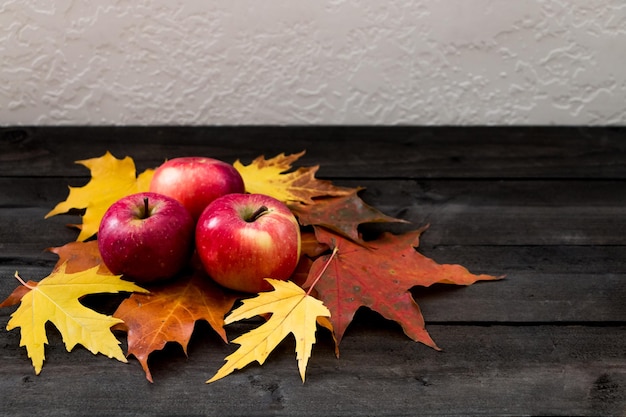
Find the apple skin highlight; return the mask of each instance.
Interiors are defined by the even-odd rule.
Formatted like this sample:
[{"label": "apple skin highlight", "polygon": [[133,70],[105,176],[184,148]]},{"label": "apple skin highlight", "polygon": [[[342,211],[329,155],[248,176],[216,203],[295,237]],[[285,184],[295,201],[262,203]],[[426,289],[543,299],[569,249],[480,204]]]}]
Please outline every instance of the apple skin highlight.
[{"label": "apple skin highlight", "polygon": [[299,226],[295,217],[284,203],[269,196],[258,194],[230,194],[214,200],[203,212],[196,225],[196,250],[203,266],[208,275],[219,284],[227,288],[248,293],[267,291],[272,288],[265,278],[285,280],[290,278],[299,261],[301,239]]},{"label": "apple skin highlight", "polygon": [[98,234],[98,247],[104,263],[112,273],[123,275],[129,279],[142,284],[159,282],[172,278],[188,264],[193,248],[194,220],[186,209],[177,201],[172,198],[155,193],[145,192],[130,195],[119,200],[109,207],[102,219]]}]

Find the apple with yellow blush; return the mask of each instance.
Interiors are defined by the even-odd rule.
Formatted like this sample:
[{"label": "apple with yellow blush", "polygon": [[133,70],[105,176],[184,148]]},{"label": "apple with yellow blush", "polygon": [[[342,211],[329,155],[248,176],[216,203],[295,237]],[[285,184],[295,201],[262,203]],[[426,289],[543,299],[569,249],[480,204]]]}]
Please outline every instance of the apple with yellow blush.
[{"label": "apple with yellow blush", "polygon": [[265,278],[284,280],[290,279],[299,261],[301,238],[299,225],[295,217],[284,203],[268,195],[235,193],[223,196],[215,200],[205,208],[196,225],[195,238],[197,254],[207,274],[220,285],[233,290],[251,293],[266,291],[272,288]]}]

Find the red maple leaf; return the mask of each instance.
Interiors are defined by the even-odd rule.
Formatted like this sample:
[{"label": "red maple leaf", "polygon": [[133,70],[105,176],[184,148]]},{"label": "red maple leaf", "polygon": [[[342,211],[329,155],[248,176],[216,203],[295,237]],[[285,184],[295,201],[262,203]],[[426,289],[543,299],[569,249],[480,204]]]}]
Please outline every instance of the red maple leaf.
[{"label": "red maple leaf", "polygon": [[337,343],[339,344],[356,311],[363,305],[400,324],[406,335],[412,339],[439,350],[425,328],[425,322],[419,307],[409,291],[412,287],[419,286],[427,287],[436,283],[468,285],[480,280],[494,280],[502,278],[489,275],[474,275],[461,265],[439,264],[416,251],[423,228],[400,235],[385,233],[379,238],[364,245],[358,244],[324,228],[316,227],[315,230],[318,241],[327,245],[336,252],[321,256],[312,264],[309,277],[321,277],[315,285],[317,296],[329,309]]}]

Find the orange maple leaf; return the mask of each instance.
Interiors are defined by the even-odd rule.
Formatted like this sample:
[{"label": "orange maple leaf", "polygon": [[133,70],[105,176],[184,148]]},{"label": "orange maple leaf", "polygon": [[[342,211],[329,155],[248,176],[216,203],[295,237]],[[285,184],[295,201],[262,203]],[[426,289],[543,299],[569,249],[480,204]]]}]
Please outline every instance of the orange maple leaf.
[{"label": "orange maple leaf", "polygon": [[0,304],[0,308],[10,307],[19,304],[24,295],[31,291],[31,289],[37,286],[38,282],[30,280],[23,285],[20,285],[14,289],[14,291],[4,300]]},{"label": "orange maple leaf", "polygon": [[168,342],[175,342],[181,345],[187,355],[187,346],[193,332],[196,321],[205,319],[217,333],[227,342],[224,326],[224,317],[240,295],[226,291],[216,285],[205,275],[198,273],[191,276],[178,278],[173,282],[150,288],[150,294],[134,294],[120,304],[113,316],[125,321],[114,329],[128,331],[128,352],[137,358],[145,372],[147,380],[154,382],[148,364],[148,356],[154,351],[163,349]]},{"label": "orange maple leaf", "polygon": [[316,179],[315,175],[320,166],[302,167],[292,171],[292,164],[306,152],[302,152],[286,156],[284,152],[268,160],[263,156],[258,157],[248,165],[244,165],[238,160],[232,164],[243,178],[247,192],[269,195],[283,202],[299,202],[305,204],[310,204],[314,202],[313,198],[324,196],[337,196],[350,194],[351,189],[335,186],[331,181]]},{"label": "orange maple leaf", "polygon": [[489,275],[474,275],[461,265],[439,264],[416,251],[419,241],[419,237],[425,228],[399,235],[384,233],[379,239],[360,245],[321,227],[315,227],[317,239],[337,252],[333,258],[329,260],[330,255],[324,255],[315,260],[309,273],[311,277],[317,277],[322,269],[328,265],[315,286],[317,296],[329,308],[336,339],[339,344],[357,309],[363,306],[370,308],[390,320],[398,322],[407,336],[435,349],[439,349],[426,330],[424,319],[419,307],[408,291],[415,286],[428,286],[437,283],[468,285],[480,280],[494,280],[503,278]]},{"label": "orange maple leaf", "polygon": [[70,273],[77,272],[91,268],[95,266],[99,266],[98,274],[112,274],[102,260],[98,247],[98,242],[94,240],[87,242],[70,242],[60,247],[56,247],[48,248],[47,251],[54,253],[60,257],[54,269],[58,269],[62,264],[66,264],[66,272]]}]

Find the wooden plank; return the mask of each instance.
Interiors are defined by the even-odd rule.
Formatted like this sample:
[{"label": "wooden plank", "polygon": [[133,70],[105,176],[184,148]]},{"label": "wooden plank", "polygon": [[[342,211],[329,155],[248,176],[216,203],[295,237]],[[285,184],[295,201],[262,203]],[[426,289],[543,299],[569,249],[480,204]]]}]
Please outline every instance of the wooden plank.
[{"label": "wooden plank", "polygon": [[[562,273],[541,273],[512,271],[505,279],[497,282],[478,283],[471,286],[436,285],[430,288],[414,287],[412,291],[428,325],[439,323],[566,323],[626,323],[626,288],[623,284],[626,279],[626,273],[580,273],[573,271],[566,271]],[[16,270],[23,279],[41,280],[51,272],[53,263],[43,266],[7,262],[0,265],[0,301],[8,296],[19,284],[13,277]],[[13,310],[0,310],[0,317],[8,316]]]},{"label": "wooden plank", "polygon": [[447,322],[526,323],[551,322],[567,322],[580,323],[591,322],[622,323],[626,322],[626,289],[624,285],[626,274],[582,274],[571,272],[549,274],[512,272],[503,281],[479,283],[466,287],[439,285],[429,288],[417,287],[413,289],[414,296],[421,308],[427,323]]},{"label": "wooden plank", "polygon": [[322,164],[321,175],[330,177],[389,178],[399,177],[414,178],[626,178],[626,167],[620,163],[626,153],[625,128],[560,127],[257,127],[27,127],[0,129],[0,176],[84,176],[84,168],[75,165],[72,161],[99,156],[109,149],[117,157],[132,156],[141,169],[158,165],[166,158],[199,154],[232,162],[237,159],[248,161],[259,155],[272,156],[282,152],[293,153],[307,149],[307,154],[301,161],[303,165]]},{"label": "wooden plank", "polygon": [[223,363],[223,358],[237,346],[225,346],[210,331],[192,341],[188,359],[175,347],[167,348],[167,353],[150,357],[155,384],[148,384],[134,358],[128,366],[101,356],[95,357],[80,347],[71,353],[66,353],[57,334],[51,334],[46,363],[40,376],[35,376],[23,350],[16,347],[18,342],[15,332],[0,333],[0,357],[4,365],[0,368],[0,383],[3,411],[13,416],[29,416],[44,411],[50,416],[89,413],[93,415],[207,415],[224,416],[247,415],[348,415],[353,416],[376,415],[621,415],[626,407],[626,327],[534,326],[432,326],[431,332],[445,350],[439,352],[410,341],[398,332],[364,314],[357,325],[346,334],[339,359],[334,358],[330,341],[324,334],[314,349],[304,385],[299,379],[291,341],[284,342],[262,367],[255,364],[212,384],[203,384]]},{"label": "wooden plank", "polygon": [[[363,196],[369,202],[390,214],[412,219],[417,226],[430,221],[432,227],[423,235],[420,251],[441,263],[460,263],[476,273],[507,274],[507,280],[497,283],[487,283],[463,289],[446,286],[414,291],[429,322],[565,322],[626,321],[626,289],[621,283],[626,272],[626,249],[623,238],[626,216],[617,214],[625,212],[626,183],[619,181],[569,181],[562,187],[562,181],[457,181],[447,180],[416,182],[408,180],[362,181],[341,181],[348,186],[365,185],[367,189]],[[80,221],[77,216],[57,216],[46,220],[42,217],[55,203],[66,196],[66,179],[49,179],[16,178],[0,180],[4,190],[0,206],[0,253],[3,275],[10,278],[16,269],[41,266],[32,278],[43,278],[57,258],[42,251],[47,247],[62,245],[75,239],[76,233],[64,224]],[[14,283],[9,284],[0,294],[8,295]],[[578,234],[576,239],[565,238],[574,231]]]},{"label": "wooden plank", "polygon": [[[116,415],[444,415],[622,415],[626,409],[626,253],[626,163],[625,128],[479,127],[475,128],[345,127],[135,127],[27,127],[0,129],[0,299],[18,285],[12,275],[17,269],[24,278],[40,279],[48,274],[57,257],[42,251],[45,247],[67,243],[77,235],[64,224],[78,221],[77,216],[57,216],[45,221],[42,216],[67,195],[67,185],[84,185],[89,172],[72,161],[101,155],[108,149],[118,156],[132,155],[141,169],[157,165],[166,158],[199,153],[230,161],[308,149],[301,165],[321,164],[319,175],[347,186],[365,185],[364,200],[388,214],[431,225],[421,240],[420,251],[441,263],[459,263],[478,273],[507,274],[506,280],[463,287],[441,285],[412,290],[425,316],[428,331],[444,352],[438,352],[408,339],[398,326],[363,308],[342,339],[340,360],[334,357],[330,334],[321,330],[308,368],[306,384],[299,380],[291,339],[280,345],[263,367],[252,365],[216,383],[204,385],[237,346],[224,344],[205,323],[199,323],[189,348],[188,359],[176,345],[150,356],[155,384],[149,384],[134,358],[128,366],[78,348],[67,354],[58,333],[50,327],[43,374],[35,377],[24,348],[19,348],[19,331],[0,332],[0,415],[69,414]],[[230,339],[258,324],[257,319],[227,327]],[[115,307],[115,299],[85,299],[108,311]],[[5,328],[14,307],[0,310],[0,328]]]},{"label": "wooden plank", "polygon": [[[422,241],[423,245],[543,245],[623,245],[626,232],[626,183],[622,181],[545,180],[471,181],[438,180],[434,181],[404,182],[400,181],[362,182],[367,189],[362,195],[367,202],[389,215],[406,219],[417,225],[430,224],[429,230],[425,233]],[[355,186],[359,181],[339,181],[344,185]]]},{"label": "wooden plank", "polygon": [[[422,241],[423,247],[435,247],[441,245],[505,245],[509,246],[530,245],[624,245],[626,232],[626,181],[557,181],[553,180],[521,181],[429,181],[418,183],[408,180],[356,180],[337,182],[342,185],[366,187],[363,199],[386,214],[406,219],[413,223],[407,227],[419,227],[425,224],[431,224]],[[67,186],[85,185],[86,180],[50,179],[0,178],[0,216],[6,219],[0,226],[0,245],[25,244],[31,241],[50,246],[64,244],[62,238],[73,240],[72,236],[57,226],[61,224],[81,222],[78,216],[57,216],[44,221],[44,215],[67,196]],[[389,230],[402,230],[408,228],[392,226]]]},{"label": "wooden plank", "polygon": [[0,248],[3,252],[2,256],[11,256],[33,254],[41,254],[44,249],[54,246],[60,246],[75,240],[77,236],[76,230],[65,225],[80,223],[80,217],[73,215],[64,215],[54,216],[48,219],[43,219],[49,209],[19,207],[10,209],[0,208],[0,218],[4,219],[0,225]]},{"label": "wooden plank", "polygon": [[[516,247],[442,245],[435,247],[429,247],[422,245],[418,251],[440,263],[459,263],[475,273],[503,274],[508,275],[521,273],[531,275],[535,273],[544,275],[570,273],[581,274],[626,274],[626,246],[514,246]],[[0,262],[5,265],[20,266],[49,266],[56,260],[56,256],[44,251],[45,243],[33,241],[29,243],[20,244],[17,242],[0,244]],[[72,240],[76,233],[68,231],[69,240],[64,241],[58,236],[50,243],[64,244]],[[64,227],[63,222],[59,222],[59,226]]]}]

